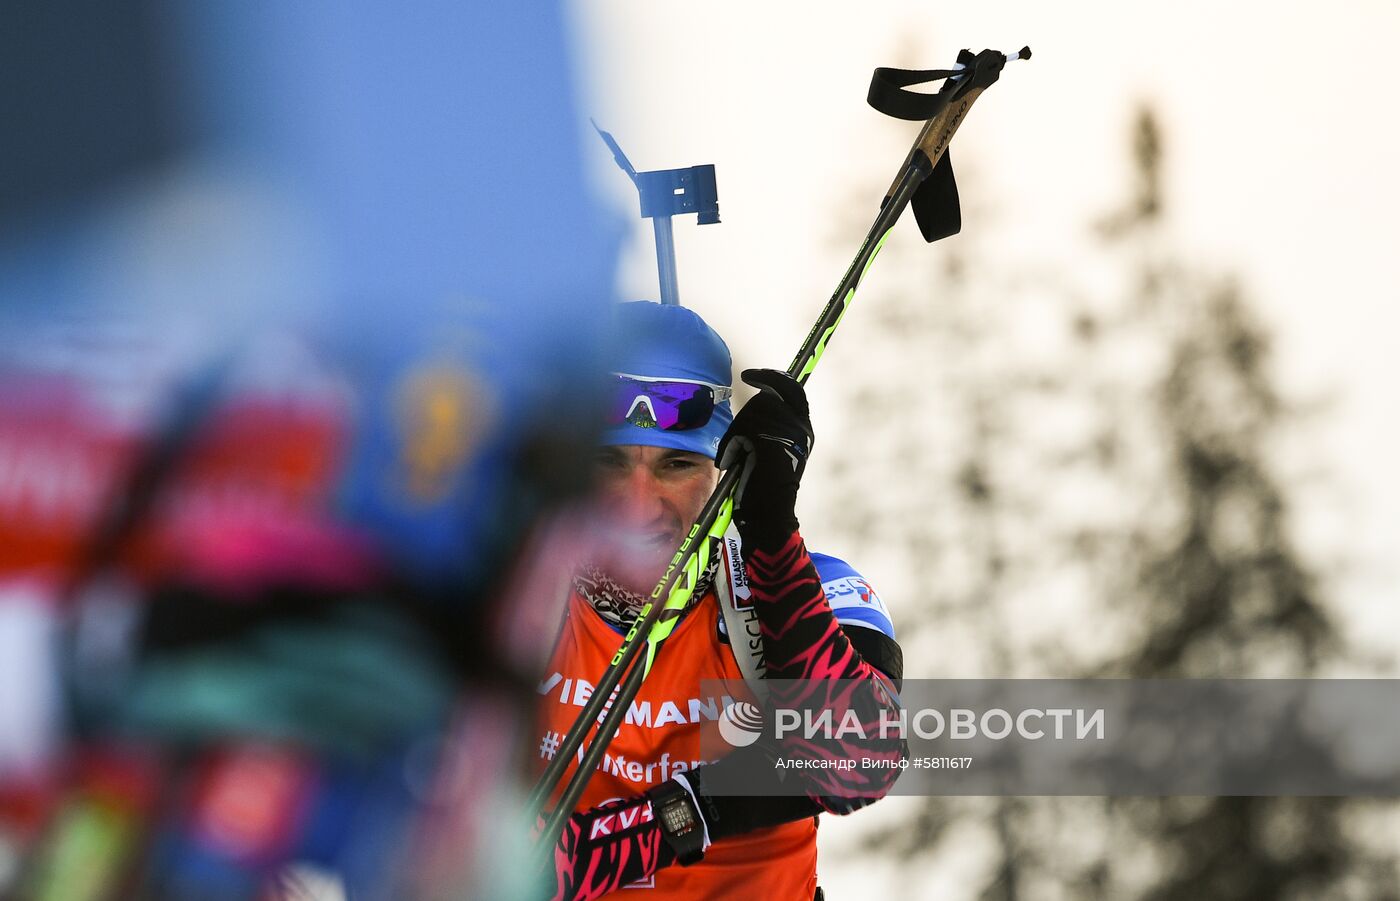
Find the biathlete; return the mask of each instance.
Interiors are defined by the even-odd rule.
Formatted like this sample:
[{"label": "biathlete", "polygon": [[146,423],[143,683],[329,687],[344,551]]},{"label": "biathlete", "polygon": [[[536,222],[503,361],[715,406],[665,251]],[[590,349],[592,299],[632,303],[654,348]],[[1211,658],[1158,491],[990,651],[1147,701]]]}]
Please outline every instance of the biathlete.
[{"label": "biathlete", "polygon": [[[840,559],[807,551],[800,532],[794,504],[814,438],[803,387],[783,372],[747,369],[743,381],[760,390],[736,416],[731,412],[731,357],[725,342],[693,310],[640,301],[618,306],[618,367],[610,382],[609,419],[595,463],[608,549],[577,569],[563,625],[538,690],[541,707],[538,764],[543,768],[587,698],[680,542],[717,484],[719,471],[744,456],[747,472],[736,493],[733,545],[714,556],[692,596],[691,605],[664,645],[557,844],[552,862],[554,899],[597,899],[626,886],[646,900],[752,898],[804,901],[817,897],[816,838],[819,813],[848,813],[886,794],[899,769],[814,766],[800,771],[802,795],[726,796],[709,791],[725,767],[761,780],[774,766],[758,745],[706,762],[699,747],[702,723],[715,717],[717,700],[700,692],[703,680],[781,680],[782,704],[811,705],[839,687],[842,703],[869,721],[896,710],[903,660],[887,608],[861,575]],[[897,761],[904,752],[903,742],[870,729],[868,739],[845,741],[840,753]],[[725,604],[750,611],[754,641],[730,626]],[[815,757],[834,753],[830,745],[810,744],[801,751]]]}]

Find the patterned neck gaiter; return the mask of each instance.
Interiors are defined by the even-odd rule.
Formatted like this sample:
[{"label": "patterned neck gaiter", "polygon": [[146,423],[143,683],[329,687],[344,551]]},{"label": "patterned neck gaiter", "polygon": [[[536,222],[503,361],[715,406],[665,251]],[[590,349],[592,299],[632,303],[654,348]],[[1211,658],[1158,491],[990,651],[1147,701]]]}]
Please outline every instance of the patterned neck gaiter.
[{"label": "patterned neck gaiter", "polygon": [[[580,567],[573,580],[574,588],[606,622],[620,631],[625,632],[630,629],[646,602],[645,596],[626,590],[599,568],[591,563]],[[687,606],[687,611],[698,603],[712,587],[717,574],[720,561],[718,555],[713,555],[707,570],[701,576]]]}]

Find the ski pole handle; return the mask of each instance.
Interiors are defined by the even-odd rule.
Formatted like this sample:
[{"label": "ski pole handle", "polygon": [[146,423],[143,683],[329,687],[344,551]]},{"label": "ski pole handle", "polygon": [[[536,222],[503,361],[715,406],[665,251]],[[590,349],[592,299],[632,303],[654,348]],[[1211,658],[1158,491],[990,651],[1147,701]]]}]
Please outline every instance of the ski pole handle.
[{"label": "ski pole handle", "polygon": [[[884,68],[876,69],[867,99],[871,106],[888,115],[907,120],[925,120],[924,124],[900,172],[907,170],[921,154],[931,170],[943,156],[971,106],[984,90],[996,81],[1003,67],[1010,61],[1030,58],[1031,52],[1028,45],[1012,55],[986,49],[976,55],[964,50],[959,55],[957,64],[948,70],[904,70]],[[941,91],[931,95],[902,90],[907,87],[938,78],[946,79]],[[893,196],[898,184],[898,177],[885,194],[887,202]]]}]

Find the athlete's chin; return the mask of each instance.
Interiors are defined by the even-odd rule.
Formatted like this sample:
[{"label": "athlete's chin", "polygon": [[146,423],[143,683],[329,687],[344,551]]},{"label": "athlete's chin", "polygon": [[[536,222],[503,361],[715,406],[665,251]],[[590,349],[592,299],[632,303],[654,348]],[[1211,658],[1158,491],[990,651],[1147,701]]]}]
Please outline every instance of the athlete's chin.
[{"label": "athlete's chin", "polygon": [[645,597],[649,596],[664,573],[666,566],[674,552],[674,547],[663,551],[644,553],[635,551],[625,554],[614,555],[607,563],[606,568],[609,575],[622,587],[631,592]]}]

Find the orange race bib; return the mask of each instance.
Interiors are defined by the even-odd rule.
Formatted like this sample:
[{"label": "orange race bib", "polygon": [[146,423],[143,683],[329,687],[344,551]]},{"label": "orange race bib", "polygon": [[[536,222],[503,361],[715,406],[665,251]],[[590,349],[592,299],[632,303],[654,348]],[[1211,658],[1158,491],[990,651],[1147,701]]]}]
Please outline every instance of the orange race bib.
[{"label": "orange race bib", "polygon": [[[613,799],[631,797],[676,775],[707,763],[699,749],[702,723],[719,719],[729,698],[704,696],[699,688],[704,680],[743,680],[730,648],[719,638],[717,602],[712,591],[692,610],[666,641],[583,795],[578,810],[583,811]],[[672,865],[650,879],[624,888],[618,895],[626,898],[634,892],[638,901],[746,898],[810,901],[816,889],[816,818],[812,818],[726,839],[710,846],[701,862],[687,868]],[[591,695],[594,681],[601,676],[623,639],[576,593],[571,593],[561,634],[537,689],[539,705],[537,769],[542,770]],[[574,761],[559,784],[562,789],[578,764]]]}]

